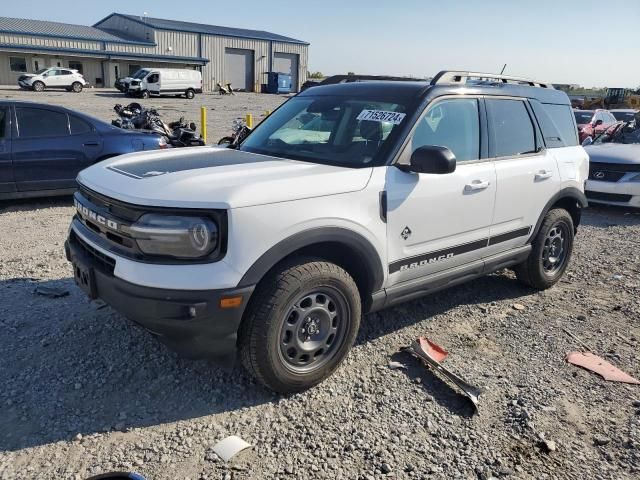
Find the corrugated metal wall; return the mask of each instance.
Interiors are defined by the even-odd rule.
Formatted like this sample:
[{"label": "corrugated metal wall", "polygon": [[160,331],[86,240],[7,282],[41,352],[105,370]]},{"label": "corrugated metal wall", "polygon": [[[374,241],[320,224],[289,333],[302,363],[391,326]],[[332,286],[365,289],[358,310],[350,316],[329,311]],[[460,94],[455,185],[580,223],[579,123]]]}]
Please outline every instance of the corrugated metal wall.
[{"label": "corrugated metal wall", "polygon": [[88,49],[97,50],[101,49],[101,42],[93,41],[85,41],[31,36],[26,35],[8,34],[0,33],[0,43],[40,46],[57,48],[84,49]]},{"label": "corrugated metal wall", "polygon": [[[106,43],[106,49],[112,51],[132,53],[141,53],[151,55],[164,55],[175,56],[198,57],[198,34],[185,32],[163,31],[157,31],[155,34],[155,40],[157,44],[155,47],[147,47],[142,45],[111,43]],[[140,26],[143,30],[146,27]],[[131,22],[135,25],[135,22]]]},{"label": "corrugated metal wall", "polygon": [[127,18],[116,15],[108,18],[104,21],[96,25],[96,27],[123,32],[128,37],[133,37],[145,41],[154,42],[154,29],[133,21]]}]

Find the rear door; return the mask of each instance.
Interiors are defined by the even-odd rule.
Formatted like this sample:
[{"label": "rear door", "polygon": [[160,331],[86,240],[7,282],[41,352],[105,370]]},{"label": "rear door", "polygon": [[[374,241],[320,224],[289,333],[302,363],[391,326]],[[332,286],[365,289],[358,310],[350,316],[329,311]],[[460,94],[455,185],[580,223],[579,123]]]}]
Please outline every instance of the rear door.
[{"label": "rear door", "polygon": [[489,153],[494,159],[497,178],[497,188],[493,222],[490,237],[489,253],[493,254],[523,245],[526,243],[547,203],[560,188],[561,183],[558,166],[555,158],[543,145],[542,139],[527,101],[522,99],[489,98],[485,99],[489,138]]},{"label": "rear door", "polygon": [[14,192],[16,189],[13,177],[13,173],[11,157],[12,146],[11,137],[11,113],[9,105],[0,105],[0,193]]},{"label": "rear door", "polygon": [[[76,187],[75,179],[79,171],[89,165],[94,154],[89,152],[101,149],[99,136],[94,131],[75,135],[70,134],[68,114],[63,111],[38,107],[16,107],[17,137],[12,140],[14,176],[18,191],[67,189]],[[98,147],[84,144],[97,141]]]}]

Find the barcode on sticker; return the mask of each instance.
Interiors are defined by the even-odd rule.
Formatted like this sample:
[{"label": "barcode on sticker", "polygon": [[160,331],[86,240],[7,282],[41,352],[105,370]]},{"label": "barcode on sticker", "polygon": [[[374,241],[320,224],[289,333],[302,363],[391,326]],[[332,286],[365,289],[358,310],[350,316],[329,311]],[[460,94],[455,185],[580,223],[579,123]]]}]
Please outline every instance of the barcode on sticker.
[{"label": "barcode on sticker", "polygon": [[390,111],[372,110],[364,110],[360,112],[356,120],[364,121],[368,121],[387,122],[392,123],[396,125],[400,124],[406,115],[405,113],[394,112]]}]

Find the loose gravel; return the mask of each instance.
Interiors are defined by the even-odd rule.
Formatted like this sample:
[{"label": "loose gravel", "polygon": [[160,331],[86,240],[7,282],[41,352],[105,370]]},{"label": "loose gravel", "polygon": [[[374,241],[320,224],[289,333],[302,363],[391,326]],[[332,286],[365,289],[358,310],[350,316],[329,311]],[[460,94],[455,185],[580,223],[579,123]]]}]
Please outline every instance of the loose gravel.
[{"label": "loose gravel", "polygon": [[[275,395],[258,386],[239,368],[227,372],[207,362],[184,360],[105,305],[89,302],[73,283],[71,268],[64,258],[63,244],[73,209],[69,198],[2,203],[0,207],[0,479],[81,479],[111,470],[136,470],[150,479],[437,479],[619,479],[640,477],[640,386],[610,383],[565,361],[566,353],[580,348],[577,342],[561,330],[566,327],[599,355],[640,379],[640,212],[600,207],[586,211],[576,242],[572,264],[560,284],[541,293],[520,286],[508,270],[364,318],[358,340],[343,366],[326,382],[307,392],[287,397]],[[399,349],[421,335],[427,336],[451,352],[446,365],[483,390],[477,415],[467,401]],[[228,435],[237,435],[254,445],[225,464],[211,448]],[[68,290],[69,294],[55,299],[34,293],[38,285]],[[409,368],[389,368],[389,362],[401,362]]]}]

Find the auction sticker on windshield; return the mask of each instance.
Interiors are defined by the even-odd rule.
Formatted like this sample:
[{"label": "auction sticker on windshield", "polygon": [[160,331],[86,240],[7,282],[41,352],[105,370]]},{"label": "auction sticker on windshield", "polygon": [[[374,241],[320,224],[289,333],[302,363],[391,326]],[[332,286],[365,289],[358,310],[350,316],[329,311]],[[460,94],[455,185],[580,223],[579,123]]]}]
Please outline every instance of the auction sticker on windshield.
[{"label": "auction sticker on windshield", "polygon": [[358,115],[357,120],[365,121],[389,122],[395,125],[400,124],[406,115],[405,113],[394,112],[390,111],[372,110],[364,110]]}]

